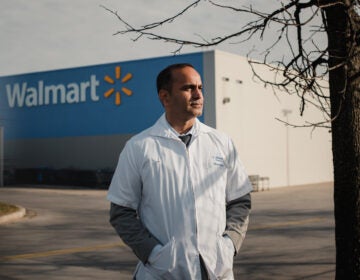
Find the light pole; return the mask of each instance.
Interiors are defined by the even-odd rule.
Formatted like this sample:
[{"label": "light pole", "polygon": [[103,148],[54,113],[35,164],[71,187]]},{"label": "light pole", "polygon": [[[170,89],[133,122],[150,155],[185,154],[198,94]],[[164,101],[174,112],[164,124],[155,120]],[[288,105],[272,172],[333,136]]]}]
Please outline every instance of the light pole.
[{"label": "light pole", "polygon": [[284,116],[286,119],[286,183],[289,188],[290,184],[290,159],[289,152],[290,154],[289,147],[289,119],[288,115],[292,113],[292,111],[288,109],[283,109],[282,112]]},{"label": "light pole", "polygon": [[3,179],[4,169],[4,128],[2,127],[0,127],[0,187],[3,187],[4,183],[4,177]]}]

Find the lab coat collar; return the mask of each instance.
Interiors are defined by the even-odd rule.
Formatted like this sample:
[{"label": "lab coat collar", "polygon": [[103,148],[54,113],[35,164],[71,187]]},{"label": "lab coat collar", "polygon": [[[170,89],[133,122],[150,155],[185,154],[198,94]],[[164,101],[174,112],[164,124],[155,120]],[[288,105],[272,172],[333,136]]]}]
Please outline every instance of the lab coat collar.
[{"label": "lab coat collar", "polygon": [[[153,127],[151,129],[150,134],[154,136],[164,137],[169,138],[178,139],[178,135],[176,134],[174,130],[167,121],[164,113],[157,121]],[[195,122],[192,131],[192,137],[196,137],[201,133],[208,133],[210,130],[210,128],[203,124],[197,119],[195,119]]]}]

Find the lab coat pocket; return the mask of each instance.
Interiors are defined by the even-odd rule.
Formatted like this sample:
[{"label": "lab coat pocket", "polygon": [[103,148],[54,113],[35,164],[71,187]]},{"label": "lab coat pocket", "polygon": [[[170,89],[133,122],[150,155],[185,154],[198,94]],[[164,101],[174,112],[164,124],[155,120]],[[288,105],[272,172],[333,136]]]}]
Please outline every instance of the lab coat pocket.
[{"label": "lab coat pocket", "polygon": [[163,276],[170,272],[175,266],[175,262],[176,258],[175,256],[176,252],[175,244],[175,240],[173,237],[168,243],[164,245],[161,249],[151,260],[151,264],[147,264],[146,266],[149,270],[151,274],[157,275],[159,276]]},{"label": "lab coat pocket", "polygon": [[210,198],[213,202],[219,203],[221,208],[225,202],[225,193],[227,174],[227,169],[223,157],[213,154],[209,154],[205,160],[205,163],[200,182],[204,189],[203,190],[204,194]]},{"label": "lab coat pocket", "polygon": [[216,279],[233,279],[233,263],[234,251],[234,247],[231,240],[227,237],[219,236],[217,242],[217,260],[215,270]]}]

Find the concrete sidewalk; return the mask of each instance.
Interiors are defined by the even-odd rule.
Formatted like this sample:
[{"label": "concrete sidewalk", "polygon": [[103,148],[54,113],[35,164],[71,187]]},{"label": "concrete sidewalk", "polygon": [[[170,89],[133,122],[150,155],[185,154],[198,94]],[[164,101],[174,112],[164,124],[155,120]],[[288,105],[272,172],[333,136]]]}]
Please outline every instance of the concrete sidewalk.
[{"label": "concrete sidewalk", "polygon": [[[105,198],[107,191],[56,189],[12,188],[0,188],[0,199],[5,202],[24,206],[31,214],[15,222],[0,225],[0,279],[50,279],[54,280],[69,279],[130,279],[137,261],[132,252],[123,245],[108,222],[109,205]],[[305,186],[273,189],[269,191],[252,193],[253,207],[249,230],[240,254],[236,257],[234,263],[235,279],[247,280],[318,279],[334,279],[335,271],[335,251],[332,188],[331,184]]]}]

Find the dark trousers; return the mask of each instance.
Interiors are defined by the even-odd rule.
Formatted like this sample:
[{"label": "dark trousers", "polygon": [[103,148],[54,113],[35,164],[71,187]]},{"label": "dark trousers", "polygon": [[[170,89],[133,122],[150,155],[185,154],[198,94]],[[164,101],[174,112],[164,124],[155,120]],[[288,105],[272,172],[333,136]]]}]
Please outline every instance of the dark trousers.
[{"label": "dark trousers", "polygon": [[201,254],[199,257],[200,261],[201,273],[201,280],[209,280],[209,278],[207,270],[204,262],[202,256],[201,258]]}]

